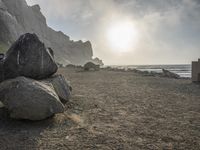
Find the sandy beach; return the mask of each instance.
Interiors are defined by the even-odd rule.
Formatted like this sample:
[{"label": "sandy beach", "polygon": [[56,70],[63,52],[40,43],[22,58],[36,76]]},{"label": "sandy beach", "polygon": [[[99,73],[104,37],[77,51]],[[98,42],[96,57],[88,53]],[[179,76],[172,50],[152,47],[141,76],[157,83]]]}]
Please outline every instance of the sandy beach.
[{"label": "sandy beach", "polygon": [[35,122],[25,121],[18,121],[9,119],[8,114],[1,109],[0,112],[0,149],[5,150],[70,150],[121,150],[174,150],[199,150],[200,146],[200,85],[191,83],[189,79],[175,79],[156,77],[149,77],[140,75],[132,72],[110,71],[105,70],[84,72],[76,69],[63,68],[58,71],[66,77],[71,83],[73,90],[71,99],[66,105],[66,110],[64,114],[59,114],[47,120]]}]

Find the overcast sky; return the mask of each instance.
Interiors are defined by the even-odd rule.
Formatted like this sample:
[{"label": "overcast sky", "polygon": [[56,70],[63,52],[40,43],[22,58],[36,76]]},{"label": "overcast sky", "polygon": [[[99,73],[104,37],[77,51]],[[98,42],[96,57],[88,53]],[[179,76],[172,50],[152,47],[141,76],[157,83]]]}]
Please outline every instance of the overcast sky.
[{"label": "overcast sky", "polygon": [[[65,34],[69,35],[71,39],[78,40],[90,40],[92,43],[94,52],[94,56],[101,58],[107,64],[124,64],[128,65],[135,64],[182,64],[189,63],[193,60],[200,58],[200,0],[27,0],[28,5],[39,4],[42,12],[46,17],[48,25],[54,29],[63,31]],[[107,35],[109,31],[120,22],[122,23],[128,20],[134,24],[134,28],[137,32],[137,36],[134,39],[133,44],[129,50],[125,52],[120,52],[112,47]]]}]

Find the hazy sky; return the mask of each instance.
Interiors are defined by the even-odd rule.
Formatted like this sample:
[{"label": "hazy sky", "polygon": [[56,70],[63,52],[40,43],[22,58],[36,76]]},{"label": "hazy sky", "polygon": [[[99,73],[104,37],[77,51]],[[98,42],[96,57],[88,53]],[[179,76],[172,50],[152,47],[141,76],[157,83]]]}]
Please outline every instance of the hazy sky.
[{"label": "hazy sky", "polygon": [[[94,56],[101,58],[107,64],[172,64],[189,63],[193,60],[200,58],[200,0],[27,0],[28,5],[39,4],[44,15],[46,16],[48,25],[57,30],[61,30],[75,40],[90,40],[92,43],[94,52]],[[125,51],[117,49],[116,45],[120,47],[123,44],[128,45]],[[132,28],[133,30],[125,30],[121,28]],[[127,23],[131,23],[131,27],[127,27]],[[134,36],[129,35],[132,31],[134,32]]]}]

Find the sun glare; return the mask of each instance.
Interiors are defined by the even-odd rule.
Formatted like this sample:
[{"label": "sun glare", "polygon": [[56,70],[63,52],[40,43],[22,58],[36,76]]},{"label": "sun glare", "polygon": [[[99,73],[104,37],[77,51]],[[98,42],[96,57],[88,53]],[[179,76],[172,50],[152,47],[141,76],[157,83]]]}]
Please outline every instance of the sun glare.
[{"label": "sun glare", "polygon": [[134,46],[136,43],[138,39],[138,32],[134,25],[131,21],[125,21],[127,22],[114,23],[111,25],[107,32],[107,36],[109,44],[113,50],[113,51],[118,52],[127,52],[131,50]]}]

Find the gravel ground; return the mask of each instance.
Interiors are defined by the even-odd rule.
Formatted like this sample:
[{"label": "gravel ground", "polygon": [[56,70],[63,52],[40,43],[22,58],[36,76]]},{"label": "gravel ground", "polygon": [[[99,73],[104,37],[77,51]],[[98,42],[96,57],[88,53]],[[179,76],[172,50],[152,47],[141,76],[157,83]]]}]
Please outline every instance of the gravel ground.
[{"label": "gravel ground", "polygon": [[191,80],[161,78],[157,77],[148,77],[135,74],[130,72],[110,71],[103,70],[95,72],[92,71],[88,72],[79,71],[74,69],[63,69],[58,70],[71,82],[73,89],[71,100],[66,105],[66,110],[64,114],[59,114],[53,117],[43,121],[34,122],[28,121],[18,121],[9,119],[8,115],[5,110],[0,109],[0,149],[5,150],[66,150],[124,150],[200,150],[200,85],[191,83]]}]

